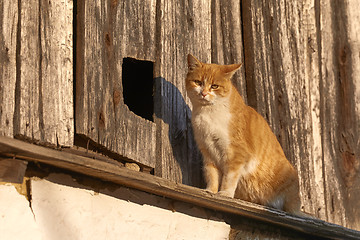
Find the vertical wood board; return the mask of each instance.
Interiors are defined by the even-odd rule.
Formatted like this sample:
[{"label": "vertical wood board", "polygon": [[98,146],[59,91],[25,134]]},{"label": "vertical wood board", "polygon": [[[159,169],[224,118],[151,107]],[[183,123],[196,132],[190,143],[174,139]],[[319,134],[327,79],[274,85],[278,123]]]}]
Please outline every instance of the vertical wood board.
[{"label": "vertical wood board", "polygon": [[18,15],[18,5],[16,1],[1,1],[0,4],[0,75],[0,135],[5,136],[13,136],[13,120],[15,101],[16,64],[16,53],[17,37]]},{"label": "vertical wood board", "polygon": [[212,0],[211,5],[211,14],[212,18],[211,23],[211,63],[228,64],[241,63],[242,67],[234,75],[232,79],[234,84],[237,88],[241,96],[247,101],[244,58],[243,45],[243,38],[242,34],[243,28],[242,24],[241,2],[237,0],[226,1],[226,2],[218,0]]},{"label": "vertical wood board", "polygon": [[122,69],[123,58],[130,57],[143,60],[154,61],[155,21],[155,1],[105,1],[96,1],[78,2],[77,55],[78,62],[77,66],[76,99],[76,133],[85,136],[112,151],[151,167],[155,167],[155,139],[156,125],[152,122],[144,119],[131,112],[123,102]]},{"label": "vertical wood board", "polygon": [[1,87],[0,91],[1,101],[0,131],[2,135],[11,136],[22,135],[41,142],[69,146],[73,145],[73,115],[72,42],[72,1],[68,0],[61,3],[45,1],[12,1],[5,1],[0,4],[2,33],[0,37],[1,45]]},{"label": "vertical wood board", "polygon": [[248,101],[254,107],[267,119],[279,140],[289,160],[296,165],[299,173],[301,193],[304,209],[323,219],[346,226],[358,228],[359,216],[357,204],[353,197],[359,195],[359,191],[355,184],[358,180],[359,159],[358,155],[359,143],[359,126],[356,122],[359,116],[356,92],[359,81],[351,64],[351,59],[356,59],[359,39],[355,34],[352,39],[347,36],[347,31],[355,31],[356,27],[349,25],[347,15],[350,10],[348,2],[334,3],[310,1],[296,2],[279,1],[275,2],[261,2],[245,1],[243,5],[244,23],[245,52]]},{"label": "vertical wood board", "polygon": [[159,162],[157,175],[178,182],[195,186],[199,186],[202,184],[200,155],[193,138],[190,120],[191,116],[191,104],[186,94],[185,83],[185,79],[187,71],[187,54],[191,53],[206,63],[211,61],[211,6],[209,1],[199,1],[195,2],[189,1],[161,1],[158,12],[157,18],[157,22],[159,26],[158,33],[159,42],[157,52],[158,58],[156,72],[157,80],[156,95],[158,104],[155,109],[157,117],[156,122],[159,130],[157,139]]}]

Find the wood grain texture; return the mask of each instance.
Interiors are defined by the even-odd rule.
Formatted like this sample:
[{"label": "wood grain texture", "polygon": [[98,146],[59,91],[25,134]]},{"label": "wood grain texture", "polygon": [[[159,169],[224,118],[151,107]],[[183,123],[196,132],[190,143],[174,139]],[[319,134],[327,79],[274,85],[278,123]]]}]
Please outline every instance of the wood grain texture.
[{"label": "wood grain texture", "polygon": [[[244,17],[247,21],[244,26],[245,44],[246,73],[248,85],[248,95],[249,104],[256,108],[259,113],[263,115],[269,123],[281,144],[289,160],[296,165],[300,175],[300,185],[303,200],[308,198],[315,199],[321,199],[321,193],[324,193],[322,178],[316,179],[320,182],[312,182],[318,188],[311,187],[307,177],[302,178],[302,174],[307,174],[311,171],[314,177],[318,171],[322,172],[322,161],[316,169],[310,168],[305,164],[311,162],[312,147],[311,120],[310,111],[317,108],[312,107],[307,96],[310,89],[314,90],[319,77],[318,69],[311,69],[306,73],[307,64],[317,63],[317,52],[308,45],[316,40],[307,41],[312,37],[316,37],[316,29],[315,22],[305,22],[303,3],[289,3],[281,1],[275,3],[263,2],[252,3],[245,1],[243,11]],[[315,202],[313,206],[325,206],[324,202]],[[313,212],[317,210],[305,208],[305,210]],[[324,217],[324,208],[319,215]],[[310,16],[316,14],[313,10]]]},{"label": "wood grain texture", "polygon": [[27,166],[28,161],[16,160],[17,159],[0,158],[0,182],[15,183],[23,183],[23,180]]},{"label": "wood grain texture", "polygon": [[294,232],[303,232],[310,234],[314,237],[322,237],[344,239],[359,239],[360,233],[340,226],[315,219],[307,219],[289,215],[284,212],[239,200],[223,197],[208,193],[204,190],[173,182],[166,179],[139,172],[135,172],[117,165],[99,160],[71,154],[34,145],[22,142],[18,140],[5,137],[0,137],[0,155],[30,161],[34,161],[48,164],[90,176],[96,177],[111,182],[169,198],[190,203],[199,206],[233,214],[243,217],[255,219],[267,224],[284,227]]},{"label": "wood grain texture", "polygon": [[244,52],[242,30],[242,24],[241,2],[237,0],[224,1],[216,0],[211,0],[211,14],[212,18],[211,23],[211,62],[219,64],[230,64],[239,63],[243,64],[241,68],[234,75],[232,79],[234,84],[237,88],[241,96],[247,101],[244,60]]},{"label": "wood grain texture", "polygon": [[72,146],[74,141],[74,130],[73,75],[73,0],[57,1],[40,0],[39,3],[39,40],[40,44],[39,81],[39,117],[40,135],[43,141],[66,146]]},{"label": "wood grain texture", "polygon": [[[222,64],[239,63],[243,62],[243,56],[241,18],[241,7],[239,2],[235,1],[225,3],[215,1],[200,1],[196,2],[188,1],[181,2],[159,1],[157,8],[157,57],[155,65],[156,82],[155,95],[156,99],[155,110],[158,129],[157,136],[157,144],[158,162],[155,171],[157,175],[178,182],[195,186],[203,186],[201,156],[194,141],[191,124],[191,103],[186,94],[185,85],[185,79],[187,71],[186,57],[189,52],[205,62],[212,62]],[[234,82],[246,100],[245,90],[244,68],[234,76]]]},{"label": "wood grain texture", "polygon": [[156,123],[158,127],[157,140],[158,163],[157,164],[156,175],[178,182],[194,186],[198,186],[202,185],[201,163],[200,155],[193,138],[190,120],[191,116],[191,104],[186,95],[185,84],[185,80],[187,69],[186,57],[188,53],[192,53],[205,61],[211,61],[211,26],[210,1],[161,1],[157,8],[157,18],[158,30],[157,35],[158,41],[156,66],[155,70],[156,78],[156,95],[155,113],[157,118]]},{"label": "wood grain texture", "polygon": [[13,136],[13,121],[15,101],[16,66],[16,54],[18,17],[18,5],[16,1],[1,1],[0,4],[0,75],[0,135],[4,136]]},{"label": "wood grain texture", "polygon": [[360,178],[360,127],[359,120],[360,116],[359,107],[360,102],[355,100],[359,98],[360,81],[358,64],[359,62],[359,48],[360,42],[359,27],[354,24],[360,19],[360,14],[357,10],[360,6],[359,2],[346,1],[329,3],[325,1],[321,1],[320,17],[321,37],[321,74],[320,84],[321,90],[320,95],[321,103],[320,107],[321,111],[323,134],[322,132],[324,160],[324,175],[326,192],[325,196],[325,200],[327,204],[327,213],[329,221],[336,222],[355,229],[360,229],[360,204],[359,200],[360,192],[359,186]]},{"label": "wood grain texture", "polygon": [[1,135],[11,136],[22,135],[41,141],[68,146],[73,145],[73,94],[72,89],[73,85],[72,72],[72,1],[55,2],[51,4],[47,1],[21,1],[13,2],[8,1],[0,3],[2,33],[1,38],[1,65],[2,71],[1,80],[1,122],[0,129]]},{"label": "wood grain texture", "polygon": [[[355,182],[359,182],[359,124],[355,124],[359,118],[358,103],[355,99],[359,81],[352,59],[358,59],[359,36],[354,33],[358,27],[349,24],[360,16],[353,12],[349,2],[336,3],[309,1],[298,2],[278,1],[274,2],[260,1],[243,1],[244,31],[244,41],[248,102],[254,107],[267,119],[282,145],[289,160],[296,166],[299,173],[301,194],[304,209],[326,220],[356,229],[360,229],[359,221],[358,202],[353,198],[360,194]],[[347,16],[352,12],[351,21]],[[352,31],[352,37],[348,36]]]},{"label": "wood grain texture", "polygon": [[79,1],[77,6],[78,16],[77,37],[76,110],[76,133],[82,135],[115,152],[151,167],[155,166],[155,142],[156,125],[152,122],[144,119],[131,112],[124,103],[122,81],[122,64],[125,57],[154,61],[155,57],[155,1],[105,1]]}]

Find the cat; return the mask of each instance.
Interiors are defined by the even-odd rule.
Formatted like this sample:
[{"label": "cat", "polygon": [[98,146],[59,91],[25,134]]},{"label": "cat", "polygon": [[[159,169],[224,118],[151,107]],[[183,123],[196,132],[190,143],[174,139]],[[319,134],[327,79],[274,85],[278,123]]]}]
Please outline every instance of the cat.
[{"label": "cat", "polygon": [[231,81],[233,74],[240,68],[242,64],[222,65],[203,63],[190,54],[187,58],[188,62],[188,72],[186,78],[186,89],[193,106],[191,119],[195,140],[203,156],[203,167],[205,181],[207,185],[206,191],[228,197],[233,197],[255,203],[272,207],[302,216],[308,216],[300,211],[300,202],[297,172],[287,159],[276,137],[271,130],[265,119],[252,108],[247,106]]}]

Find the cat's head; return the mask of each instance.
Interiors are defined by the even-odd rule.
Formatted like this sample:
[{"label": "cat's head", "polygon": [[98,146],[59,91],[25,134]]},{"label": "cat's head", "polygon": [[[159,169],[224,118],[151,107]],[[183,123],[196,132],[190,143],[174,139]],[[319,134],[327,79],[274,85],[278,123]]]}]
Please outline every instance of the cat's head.
[{"label": "cat's head", "polygon": [[231,78],[236,71],[240,68],[241,64],[224,65],[210,64],[203,63],[190,54],[189,53],[188,57],[188,73],[186,79],[186,88],[188,95],[192,101],[193,105],[212,105],[222,101],[229,96],[231,88]]}]

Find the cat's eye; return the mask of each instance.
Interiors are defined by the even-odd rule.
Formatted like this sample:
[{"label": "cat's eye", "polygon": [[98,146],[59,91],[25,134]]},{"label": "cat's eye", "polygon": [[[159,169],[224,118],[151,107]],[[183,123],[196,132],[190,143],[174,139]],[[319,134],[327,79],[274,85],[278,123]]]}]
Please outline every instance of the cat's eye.
[{"label": "cat's eye", "polygon": [[199,86],[203,85],[202,84],[202,81],[198,80],[194,80],[194,83]]},{"label": "cat's eye", "polygon": [[211,84],[211,89],[218,89],[219,86],[215,84],[213,84],[212,86]]}]

